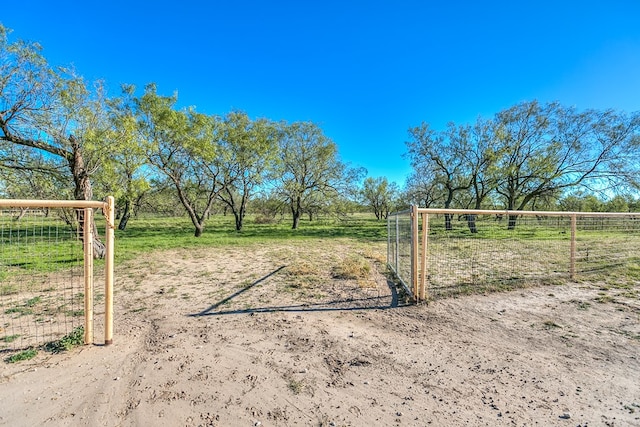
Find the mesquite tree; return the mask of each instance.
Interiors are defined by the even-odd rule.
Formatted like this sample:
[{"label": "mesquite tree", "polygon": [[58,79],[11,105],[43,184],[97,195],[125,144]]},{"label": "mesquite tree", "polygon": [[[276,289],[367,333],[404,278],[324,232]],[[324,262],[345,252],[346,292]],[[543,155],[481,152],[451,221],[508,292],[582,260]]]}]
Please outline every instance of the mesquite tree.
[{"label": "mesquite tree", "polygon": [[[426,123],[422,123],[419,127],[410,128],[409,132],[411,139],[407,144],[412,164],[414,168],[434,177],[439,187],[443,190],[444,208],[450,208],[457,193],[467,190],[472,186],[470,170],[465,155],[467,147],[462,128],[450,123],[446,131],[438,132],[434,130]],[[445,214],[445,228],[451,231],[453,214]]]},{"label": "mesquite tree", "polygon": [[[443,200],[444,207],[480,208],[486,203],[492,206],[500,205],[509,210],[535,209],[536,203],[556,199],[566,192],[580,189],[596,192],[606,191],[615,192],[636,187],[640,173],[638,144],[640,145],[640,113],[626,114],[610,110],[602,111],[593,110],[579,111],[556,103],[542,104],[534,101],[519,104],[498,113],[490,120],[479,119],[474,126],[450,124],[445,131],[434,131],[426,124],[410,129],[411,140],[407,144],[409,150],[408,154],[417,175],[425,174],[434,182],[430,190],[440,194],[430,200]],[[508,229],[516,228],[517,214],[509,216]],[[468,216],[469,228],[473,233],[476,224]],[[449,217],[447,228],[451,226]]]},{"label": "mesquite tree", "polygon": [[298,229],[299,221],[307,206],[317,201],[318,197],[325,199],[336,193],[344,183],[346,167],[338,158],[336,144],[324,134],[318,126],[311,122],[295,122],[290,125],[282,124],[282,133],[280,141],[280,152],[282,159],[277,168],[276,175],[278,180],[277,193],[288,205],[292,215],[292,229]]},{"label": "mesquite tree", "polygon": [[[19,41],[12,43],[8,42],[8,31],[0,25],[0,167],[32,170],[43,173],[68,174],[73,185],[73,195],[76,200],[90,200],[94,197],[90,178],[98,168],[103,157],[102,135],[106,130],[104,110],[104,94],[99,84],[94,90],[89,89],[83,79],[68,70],[52,69],[41,54],[41,48],[38,44]],[[94,242],[94,253],[96,257],[104,257],[105,245],[98,239],[96,231]],[[79,226],[83,228],[82,211],[79,211]]]},{"label": "mesquite tree", "polygon": [[195,228],[194,237],[201,237],[207,219],[214,203],[222,192],[237,176],[237,170],[228,170],[222,167],[230,155],[223,143],[223,136],[224,123],[216,117],[197,113],[193,109],[175,110],[177,96],[166,97],[157,94],[155,85],[148,85],[144,93],[137,101],[137,112],[140,130],[146,143],[146,153],[148,161],[171,182],[181,203],[187,212]]},{"label": "mesquite tree", "polygon": [[[625,185],[624,177],[637,175],[638,165],[633,158],[637,152],[631,148],[630,144],[640,130],[640,114],[629,116],[611,111],[588,110],[580,112],[573,108],[564,107],[557,103],[541,104],[535,101],[518,104],[497,114],[495,119],[496,131],[495,145],[498,156],[493,172],[496,183],[496,190],[509,210],[525,210],[538,198],[558,194],[565,190],[582,186],[605,187],[609,185]],[[510,215],[508,225],[509,230],[515,228],[517,215]]]},{"label": "mesquite tree", "polygon": [[265,119],[252,120],[243,112],[231,112],[225,116],[222,138],[229,155],[224,157],[220,163],[229,183],[219,195],[224,204],[230,208],[235,218],[235,227],[237,231],[242,230],[248,202],[258,187],[264,183],[269,173],[273,171],[278,157],[278,133],[275,124]]},{"label": "mesquite tree", "polygon": [[390,212],[393,208],[393,200],[396,196],[399,190],[394,182],[389,183],[386,177],[379,177],[377,178],[369,177],[364,180],[360,195],[363,203],[367,205],[373,210],[374,214],[378,220],[387,218]]}]

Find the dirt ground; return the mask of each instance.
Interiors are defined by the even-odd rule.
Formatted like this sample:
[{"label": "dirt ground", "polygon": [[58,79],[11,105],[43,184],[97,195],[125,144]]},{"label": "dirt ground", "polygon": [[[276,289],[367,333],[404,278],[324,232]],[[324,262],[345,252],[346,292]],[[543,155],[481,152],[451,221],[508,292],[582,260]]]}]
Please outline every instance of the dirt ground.
[{"label": "dirt ground", "polygon": [[[630,293],[604,298],[598,285],[579,283],[435,300],[426,305],[407,305],[382,273],[380,247],[322,240],[279,245],[269,244],[230,249],[194,249],[157,253],[117,267],[114,344],[87,346],[59,355],[43,354],[29,361],[14,364],[0,363],[0,425],[21,426],[46,425],[100,426],[478,426],[640,426],[640,301]],[[372,266],[368,276],[348,280],[339,269],[354,252]]]}]

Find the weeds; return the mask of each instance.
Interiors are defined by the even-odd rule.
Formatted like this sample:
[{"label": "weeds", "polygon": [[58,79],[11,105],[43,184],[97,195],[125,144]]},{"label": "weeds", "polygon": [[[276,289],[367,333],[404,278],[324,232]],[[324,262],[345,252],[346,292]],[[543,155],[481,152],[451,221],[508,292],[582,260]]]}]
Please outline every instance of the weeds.
[{"label": "weeds", "polygon": [[35,349],[28,349],[15,354],[8,357],[5,360],[6,363],[16,363],[22,361],[29,360],[33,358],[37,355],[38,351]]},{"label": "weeds", "polygon": [[[42,349],[51,353],[59,353],[70,350],[73,348],[84,344],[84,326],[80,326],[58,340],[47,343],[42,346]],[[11,363],[15,363],[32,359],[37,355],[38,351],[36,348],[32,348],[21,351],[6,358],[4,362]],[[18,338],[18,335],[13,335],[2,339],[6,342],[10,342]]]},{"label": "weeds", "polygon": [[[20,289],[17,284],[4,284],[0,285],[0,295],[9,295],[16,294],[20,292]],[[5,275],[6,277],[6,272]]]},{"label": "weeds", "polygon": [[611,296],[603,292],[600,292],[598,296],[598,297],[595,298],[595,301],[602,304],[615,302],[615,299]]},{"label": "weeds", "polygon": [[569,302],[576,304],[578,310],[586,310],[590,308],[591,306],[591,304],[589,302],[577,300],[572,300]]},{"label": "weeds", "polygon": [[25,306],[28,307],[32,307],[41,302],[41,298],[40,296],[36,296],[36,297],[30,299],[25,302]]},{"label": "weeds", "polygon": [[18,339],[21,336],[18,334],[12,334],[14,335],[9,335],[2,338],[2,341],[6,343],[11,343]]},{"label": "weeds", "polygon": [[44,345],[44,349],[49,352],[54,353],[60,353],[64,351],[68,351],[77,346],[80,346],[84,344],[84,326],[77,326],[73,331],[56,341],[50,342]]},{"label": "weeds", "polygon": [[305,387],[304,383],[303,381],[299,381],[292,378],[288,381],[287,387],[294,395],[298,395],[304,391]]}]

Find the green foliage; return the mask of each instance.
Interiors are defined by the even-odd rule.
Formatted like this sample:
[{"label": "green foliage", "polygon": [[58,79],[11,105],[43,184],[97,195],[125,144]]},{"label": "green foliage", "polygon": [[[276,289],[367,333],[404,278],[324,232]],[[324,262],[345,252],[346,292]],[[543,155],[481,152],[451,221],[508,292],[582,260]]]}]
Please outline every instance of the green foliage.
[{"label": "green foliage", "polygon": [[377,219],[387,218],[389,213],[394,209],[394,199],[400,191],[395,183],[389,183],[385,177],[374,178],[372,177],[368,177],[363,181],[363,186],[360,193],[363,203],[370,207]]},{"label": "green foliage", "polygon": [[42,297],[39,296],[26,300],[22,305],[13,307],[5,310],[5,314],[18,314],[19,316],[23,316],[35,313],[34,312],[33,308],[41,302],[41,298]]},{"label": "green foliage", "polygon": [[12,355],[6,358],[5,361],[7,363],[16,363],[22,361],[29,360],[33,358],[37,355],[38,351],[35,349],[28,349]]},{"label": "green foliage", "polygon": [[[637,143],[640,132],[640,113],[626,114],[613,111],[581,111],[555,103],[543,104],[533,101],[520,103],[498,113],[490,120],[479,118],[475,125],[457,125],[452,123],[444,131],[434,131],[426,122],[409,130],[411,138],[407,143],[408,154],[415,171],[407,189],[413,200],[427,207],[437,203],[437,207],[480,208],[496,205],[511,210],[542,210],[552,208],[562,195],[581,190],[592,194],[594,188],[606,189],[620,195],[626,191],[637,192],[636,180],[639,170]],[[593,206],[586,200],[567,199],[562,203],[570,210],[600,210],[627,211],[630,206],[622,197],[613,197],[605,207]],[[515,228],[516,217],[512,217],[510,227]],[[423,178],[427,181],[419,183],[411,182]]]},{"label": "green foliage", "polygon": [[290,378],[287,385],[289,390],[295,395],[299,395],[300,394],[304,391],[305,387],[304,381],[299,381],[293,378]]},{"label": "green foliage", "polygon": [[302,214],[306,213],[312,216],[320,212],[341,194],[348,192],[349,183],[357,182],[361,171],[348,169],[339,159],[336,144],[324,134],[319,126],[311,122],[297,122],[290,124],[282,123],[282,136],[280,142],[280,153],[282,160],[278,165],[275,172],[278,181],[275,195],[287,204],[292,215],[292,228],[297,230]]},{"label": "green foliage", "polygon": [[25,304],[26,307],[32,307],[41,302],[41,298],[40,296],[36,296],[26,301]]},{"label": "green foliage", "polygon": [[77,346],[80,346],[84,344],[84,326],[77,326],[73,331],[56,341],[50,342],[44,345],[44,349],[49,352],[54,353],[60,353],[66,351],[68,351]]},{"label": "green foliage", "polygon": [[190,218],[195,229],[195,237],[201,237],[207,219],[214,203],[233,177],[226,176],[223,166],[230,155],[225,144],[225,125],[218,117],[199,114],[194,109],[176,110],[177,96],[169,97],[161,96],[157,94],[155,85],[148,85],[143,96],[135,100],[136,115],[143,140],[148,141],[146,148],[146,158],[157,172],[165,176],[175,190],[177,196]]},{"label": "green foliage", "polygon": [[12,335],[8,335],[2,338],[2,341],[6,343],[10,343],[13,342],[19,338],[21,336],[18,334],[14,334]]},{"label": "green foliage", "polygon": [[33,313],[33,310],[29,308],[22,306],[16,306],[18,307],[13,307],[6,310],[5,309],[5,314],[18,314],[21,316],[28,315]]}]

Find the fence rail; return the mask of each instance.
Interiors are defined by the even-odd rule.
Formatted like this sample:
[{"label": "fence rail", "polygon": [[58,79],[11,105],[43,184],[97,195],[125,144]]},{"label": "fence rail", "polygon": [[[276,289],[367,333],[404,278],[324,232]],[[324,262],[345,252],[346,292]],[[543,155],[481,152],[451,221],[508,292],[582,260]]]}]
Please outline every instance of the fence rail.
[{"label": "fence rail", "polygon": [[612,213],[428,209],[413,207],[409,210],[390,215],[388,219],[388,265],[417,301],[444,294],[535,283],[554,283],[559,281],[592,280],[609,280],[636,281],[640,279],[640,213]]},{"label": "fence rail", "polygon": [[105,218],[104,234],[106,250],[104,264],[104,300],[104,344],[111,344],[113,339],[114,202],[113,196],[103,201],[72,201],[0,199],[0,351],[20,350],[45,344],[44,340],[59,338],[76,326],[78,319],[82,324],[85,344],[93,343],[94,323],[94,241],[97,231],[95,224],[94,209],[101,209]]}]

